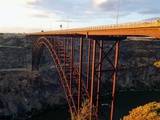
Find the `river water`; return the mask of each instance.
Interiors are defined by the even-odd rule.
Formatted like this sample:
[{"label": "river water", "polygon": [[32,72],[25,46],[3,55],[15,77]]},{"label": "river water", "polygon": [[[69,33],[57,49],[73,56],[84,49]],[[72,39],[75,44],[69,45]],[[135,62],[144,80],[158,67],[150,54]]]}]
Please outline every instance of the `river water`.
[{"label": "river water", "polygon": [[[115,108],[115,120],[120,120],[123,116],[128,114],[128,112],[134,108],[139,107],[137,106],[143,105],[150,102],[157,101],[155,102],[160,102],[160,91],[147,91],[135,92],[131,91],[133,92],[122,92],[117,94]],[[29,120],[70,120],[69,116],[69,112],[67,111],[70,111],[65,108],[59,108],[61,109],[56,109],[47,111],[39,115],[35,116]]]}]

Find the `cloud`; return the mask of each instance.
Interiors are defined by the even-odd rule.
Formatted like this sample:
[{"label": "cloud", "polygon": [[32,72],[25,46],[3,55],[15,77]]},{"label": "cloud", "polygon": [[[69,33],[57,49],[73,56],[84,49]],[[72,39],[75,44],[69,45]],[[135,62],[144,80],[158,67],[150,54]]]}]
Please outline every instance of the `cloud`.
[{"label": "cloud", "polygon": [[27,6],[32,6],[42,2],[42,0],[22,0],[21,3],[22,5]]},{"label": "cloud", "polygon": [[144,9],[138,12],[141,14],[160,14],[160,9],[152,8],[147,8],[149,9]]},{"label": "cloud", "polygon": [[32,17],[39,18],[50,18],[50,16],[46,14],[40,14],[36,13],[38,14],[31,14]]},{"label": "cloud", "polygon": [[97,5],[102,4],[110,0],[94,0],[94,4]]},{"label": "cloud", "polygon": [[[50,21],[54,27],[57,26],[59,27],[59,24],[66,24],[69,18],[70,23],[75,26],[99,25],[104,24],[113,24],[116,18],[117,12],[118,0],[0,0],[0,12],[1,18],[0,27],[5,26],[17,26],[17,25],[21,27],[26,26],[31,26],[33,27],[36,23],[36,26],[45,26],[46,30],[49,25],[50,27]],[[130,22],[136,20],[141,20],[159,16],[160,10],[159,3],[160,5],[160,0],[119,0],[119,20],[124,22],[128,21]]]},{"label": "cloud", "polygon": [[70,22],[75,22],[73,20],[61,19],[55,21],[58,22],[67,22],[65,23]]},{"label": "cloud", "polygon": [[41,18],[45,19],[54,18],[58,18],[56,14],[54,13],[48,12],[50,11],[40,10],[31,10],[34,12],[29,12],[28,16],[31,18],[37,18],[41,19]]},{"label": "cloud", "polygon": [[[146,15],[149,14],[155,15],[160,13],[160,6],[159,8],[160,1],[158,0],[151,1],[141,0],[119,0],[119,12],[121,17],[130,15],[134,13]],[[110,17],[114,17],[116,15],[118,4],[118,0],[104,0],[101,2],[100,3],[102,4],[98,4],[98,0],[94,0],[96,4],[97,1],[96,8],[96,9],[100,11],[101,13],[104,12],[108,13],[108,15],[112,16]]]},{"label": "cloud", "polygon": [[84,15],[83,11],[89,11],[93,10],[92,7],[91,0],[84,0],[86,1],[80,0],[47,0],[47,1],[39,6],[42,9],[47,9],[48,11],[52,11],[52,12],[57,14],[59,16],[67,16],[67,15],[71,17],[78,16],[79,16],[79,17]]},{"label": "cloud", "polygon": [[143,21],[154,21],[160,19],[160,17],[153,17],[151,18],[141,20]]},{"label": "cloud", "polygon": [[42,30],[42,29],[37,28],[35,29],[36,28],[22,27],[1,27],[0,30],[1,33],[21,33],[26,32],[24,33],[38,32]]}]

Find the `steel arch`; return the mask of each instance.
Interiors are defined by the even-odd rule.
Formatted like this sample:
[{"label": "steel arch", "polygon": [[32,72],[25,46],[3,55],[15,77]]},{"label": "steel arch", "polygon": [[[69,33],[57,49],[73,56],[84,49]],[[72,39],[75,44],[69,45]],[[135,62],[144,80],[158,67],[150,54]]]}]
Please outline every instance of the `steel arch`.
[{"label": "steel arch", "polygon": [[[80,116],[81,112],[82,104],[85,100],[89,100],[89,114],[86,119],[93,120],[91,119],[98,120],[102,117],[106,120],[108,120],[110,115],[110,120],[113,120],[114,111],[114,107],[116,82],[118,58],[118,54],[119,42],[121,38],[115,38],[109,48],[108,47],[106,52],[104,48],[106,42],[102,40],[96,40],[89,38],[84,39],[84,37],[64,36],[39,36],[32,39],[34,45],[32,63],[32,70],[38,70],[39,64],[40,59],[44,48],[47,48],[55,64],[55,66],[59,74],[64,91],[70,110],[71,115],[73,112],[76,116]],[[103,97],[103,93],[102,88],[107,90],[105,86],[101,80],[102,73],[105,74],[107,71],[108,77],[105,79],[108,81],[113,78],[113,80],[112,101],[110,112],[107,109],[105,113],[99,108],[103,108],[99,100]],[[78,46],[79,53],[75,53],[79,55],[78,67],[74,63],[74,58],[75,54],[73,54],[75,49],[74,48],[74,44],[73,40],[79,41]],[[87,63],[85,67],[86,67],[87,73],[83,73],[84,71],[83,60],[86,52],[88,56],[86,58]],[[88,50],[84,52],[86,42],[82,42],[87,40]],[[108,58],[111,51],[115,51],[111,54],[112,60]],[[70,43],[69,45],[68,39],[70,39]],[[104,63],[108,60],[107,64]],[[109,100],[111,99],[106,98]]]},{"label": "steel arch", "polygon": [[40,37],[37,41],[34,49],[33,56],[33,63],[32,61],[33,68],[31,69],[38,69],[39,65],[39,62],[41,54],[44,48],[46,47],[49,51],[55,64],[57,70],[61,79],[61,82],[63,86],[67,101],[70,108],[71,113],[72,112],[77,113],[76,106],[75,108],[75,103],[73,99],[73,97],[70,90],[69,85],[68,85],[66,76],[64,75],[64,71],[63,71],[58,59],[57,55],[53,47],[53,46],[49,40],[45,37]]}]

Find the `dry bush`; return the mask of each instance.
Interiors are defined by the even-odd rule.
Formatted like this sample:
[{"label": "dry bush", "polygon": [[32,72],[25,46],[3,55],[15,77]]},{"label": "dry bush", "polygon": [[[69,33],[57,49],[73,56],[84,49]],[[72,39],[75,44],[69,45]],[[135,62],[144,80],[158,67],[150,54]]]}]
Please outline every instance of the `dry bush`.
[{"label": "dry bush", "polygon": [[154,61],[154,66],[158,67],[159,69],[160,67],[160,61],[156,61],[155,63]]},{"label": "dry bush", "polygon": [[130,114],[128,116],[124,116],[123,119],[120,120],[160,120],[160,103],[152,102],[150,103],[149,103],[143,106],[140,106],[136,108],[129,112]]},{"label": "dry bush", "polygon": [[74,113],[71,113],[71,119],[74,120],[88,120],[90,112],[90,103],[88,99],[86,100],[82,103],[82,107],[80,111],[80,116],[78,117],[79,116]]}]

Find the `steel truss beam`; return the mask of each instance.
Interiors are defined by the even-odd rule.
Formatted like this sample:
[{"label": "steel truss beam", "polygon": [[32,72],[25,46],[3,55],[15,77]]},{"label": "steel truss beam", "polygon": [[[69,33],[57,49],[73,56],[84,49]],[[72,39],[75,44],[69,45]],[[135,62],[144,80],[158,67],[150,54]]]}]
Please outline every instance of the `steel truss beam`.
[{"label": "steel truss beam", "polygon": [[[34,44],[32,64],[34,71],[34,69],[38,70],[39,65],[41,56],[45,47],[49,50],[58,72],[63,86],[66,99],[70,108],[70,112],[80,117],[82,104],[85,100],[89,99],[90,108],[90,112],[87,120],[97,119],[95,120],[114,120],[114,108],[115,100],[116,84],[118,68],[118,58],[119,44],[120,40],[124,39],[124,37],[108,37],[110,36],[105,37],[83,36],[79,37],[71,36],[54,36],[48,35],[50,36],[40,36],[33,38],[31,38]],[[104,106],[102,104],[104,101],[112,107],[105,107],[105,111],[102,107]],[[104,91],[106,95],[112,93],[111,97],[105,98]],[[113,83],[108,88],[108,82]],[[111,40],[111,43],[107,42]],[[109,92],[109,88],[112,88]]]}]

